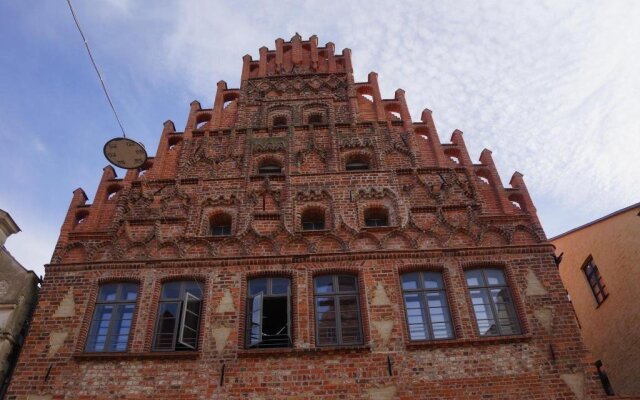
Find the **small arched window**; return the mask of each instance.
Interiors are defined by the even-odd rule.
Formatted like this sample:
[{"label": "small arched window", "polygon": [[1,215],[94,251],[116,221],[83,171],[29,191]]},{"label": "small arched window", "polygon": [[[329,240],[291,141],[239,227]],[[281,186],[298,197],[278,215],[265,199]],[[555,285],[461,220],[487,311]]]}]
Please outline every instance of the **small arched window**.
[{"label": "small arched window", "polygon": [[365,210],[364,214],[365,226],[370,227],[385,227],[389,225],[388,211],[384,208],[380,207],[376,207]]},{"label": "small arched window", "polygon": [[308,116],[308,124],[322,124],[323,122],[323,115],[319,113],[314,113]]},{"label": "small arched window", "polygon": [[306,231],[321,230],[325,230],[325,219],[324,210],[320,208],[312,208],[305,210],[302,214],[301,219],[302,229]]},{"label": "small arched window", "polygon": [[345,171],[355,171],[370,170],[370,164],[369,160],[366,156],[359,154],[352,156],[348,158],[345,166]]},{"label": "small arched window", "polygon": [[76,214],[75,223],[76,221],[76,226],[82,224],[86,222],[88,215],[89,217],[89,212],[87,211],[81,211]]},{"label": "small arched window", "polygon": [[113,200],[122,187],[116,185],[114,186],[110,186],[107,191],[107,201],[109,201]]},{"label": "small arched window", "polygon": [[180,137],[170,137],[168,141],[168,149],[171,151],[175,149],[179,145],[182,140]]},{"label": "small arched window", "polygon": [[146,163],[138,169],[138,173],[137,177],[140,178],[144,177],[151,168],[152,168],[153,164],[148,162]]},{"label": "small arched window", "polygon": [[195,129],[203,129],[206,124],[211,120],[212,115],[209,113],[205,113],[198,115],[196,118],[195,125]]},{"label": "small arched window", "polygon": [[231,235],[231,231],[232,219],[230,215],[224,213],[213,215],[210,220],[210,226],[209,231],[210,235],[215,236],[224,236]]},{"label": "small arched window", "polygon": [[284,127],[288,125],[288,121],[286,116],[275,116],[273,119],[273,126],[276,127]]},{"label": "small arched window", "polygon": [[275,160],[271,160],[271,159],[265,161],[261,163],[258,169],[258,174],[263,175],[278,175],[282,173],[282,166]]}]

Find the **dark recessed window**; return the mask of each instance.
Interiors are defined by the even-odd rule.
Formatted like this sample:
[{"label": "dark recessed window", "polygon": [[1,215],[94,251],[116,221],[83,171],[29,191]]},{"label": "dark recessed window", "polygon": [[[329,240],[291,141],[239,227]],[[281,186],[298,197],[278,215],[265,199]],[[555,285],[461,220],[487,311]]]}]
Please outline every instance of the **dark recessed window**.
[{"label": "dark recessed window", "polygon": [[350,157],[347,161],[345,165],[345,171],[351,171],[370,170],[370,164],[368,158],[360,155]]},{"label": "dark recessed window", "polygon": [[246,332],[246,348],[283,347],[288,347],[292,346],[291,333],[291,298],[290,279],[286,278],[277,277],[272,278],[261,278],[253,279],[248,282]]},{"label": "dark recessed window", "polygon": [[508,288],[503,271],[499,269],[473,269],[465,272],[465,276],[471,299],[476,319],[478,329],[481,336],[488,336],[511,335],[520,334],[521,332],[509,287]]},{"label": "dark recessed window", "polygon": [[598,305],[602,304],[608,295],[604,285],[603,281],[596,264],[590,256],[583,268],[586,277],[593,294]]},{"label": "dark recessed window", "polygon": [[419,340],[449,339],[454,337],[453,331],[445,289],[441,272],[413,272],[401,275],[403,294],[410,340]]},{"label": "dark recessed window", "polygon": [[129,336],[131,329],[138,291],[138,284],[134,283],[112,283],[103,285],[100,287],[85,349],[88,352],[122,352],[127,350]]},{"label": "dark recessed window", "polygon": [[215,214],[210,220],[210,225],[209,234],[213,236],[222,236],[231,235],[231,231],[232,219],[228,214]]},{"label": "dark recessed window", "polygon": [[301,217],[302,229],[306,231],[315,230],[321,230],[325,229],[325,218],[323,209],[316,208],[312,208],[304,211]]},{"label": "dark recessed window", "polygon": [[358,345],[363,343],[359,302],[357,277],[346,275],[327,275],[314,278],[316,322],[316,338],[318,346],[335,345]]},{"label": "dark recessed window", "polygon": [[283,116],[277,116],[273,118],[273,126],[276,127],[284,127],[288,125],[288,122],[287,117]]},{"label": "dark recessed window", "polygon": [[261,175],[277,175],[282,173],[282,166],[276,162],[274,161],[268,161],[262,164],[261,164],[259,168],[258,169],[258,173]]},{"label": "dark recessed window", "polygon": [[389,226],[388,210],[382,208],[373,208],[365,210],[364,214],[365,226],[370,227],[384,227]]},{"label": "dark recessed window", "polygon": [[197,345],[200,321],[202,292],[201,283],[193,281],[175,281],[163,283],[158,311],[153,349],[160,351],[189,350],[197,349]]},{"label": "dark recessed window", "polygon": [[322,124],[323,122],[323,118],[322,114],[314,113],[316,114],[313,114],[309,115],[308,120],[308,124]]}]

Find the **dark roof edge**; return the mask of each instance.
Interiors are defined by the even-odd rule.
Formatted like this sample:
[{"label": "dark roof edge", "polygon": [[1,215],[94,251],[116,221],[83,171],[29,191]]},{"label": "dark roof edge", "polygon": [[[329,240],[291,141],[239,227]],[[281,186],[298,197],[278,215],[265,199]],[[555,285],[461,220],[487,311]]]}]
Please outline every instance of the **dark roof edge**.
[{"label": "dark roof edge", "polygon": [[634,204],[619,210],[597,219],[577,227],[548,239],[548,241],[553,241],[557,239],[567,235],[595,224],[615,216],[636,208],[640,207],[640,202]]}]

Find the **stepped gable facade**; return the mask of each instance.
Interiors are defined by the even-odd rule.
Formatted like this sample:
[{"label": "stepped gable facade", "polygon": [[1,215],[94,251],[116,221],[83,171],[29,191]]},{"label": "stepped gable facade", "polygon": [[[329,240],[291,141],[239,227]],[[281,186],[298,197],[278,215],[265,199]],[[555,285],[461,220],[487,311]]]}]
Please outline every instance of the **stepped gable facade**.
[{"label": "stepped gable facade", "polygon": [[470,159],[460,130],[453,132],[450,143],[441,143],[430,110],[423,111],[420,121],[412,121],[401,88],[389,99],[381,98],[377,73],[370,73],[366,82],[354,82],[350,49],[336,55],[334,44],[319,45],[315,35],[304,41],[297,33],[290,41],[276,40],[276,50],[260,48],[258,60],[244,55],[240,89],[219,81],[211,110],[193,101],[184,131],[178,133],[172,121],[165,122],[156,156],[138,171],[129,170],[122,180],[107,166],[91,205],[82,188],[75,191],[42,287],[40,301],[7,398],[12,399],[282,399],[299,398],[348,399],[444,398],[597,399],[605,396],[582,341],[554,261],[553,248],[546,239],[521,174],[516,172],[504,187],[488,149],[483,151],[477,164]]}]

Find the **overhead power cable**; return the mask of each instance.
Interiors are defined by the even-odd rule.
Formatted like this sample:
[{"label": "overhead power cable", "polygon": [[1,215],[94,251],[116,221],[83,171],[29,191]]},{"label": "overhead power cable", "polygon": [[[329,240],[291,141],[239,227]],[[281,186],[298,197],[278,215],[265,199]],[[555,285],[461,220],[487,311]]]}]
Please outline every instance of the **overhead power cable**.
[{"label": "overhead power cable", "polygon": [[101,74],[93,57],[87,40],[81,28],[77,17],[75,13],[72,5],[71,0],[67,0],[67,2],[76,26],[84,42],[88,55],[100,81],[103,90],[105,94],[111,109],[122,132],[123,137],[127,138],[126,137],[125,131],[116,111]]}]

